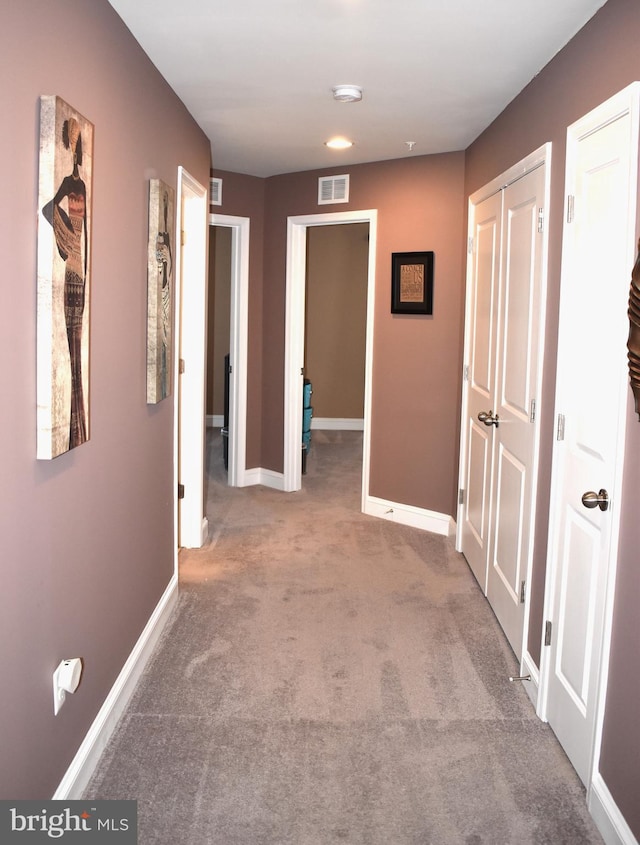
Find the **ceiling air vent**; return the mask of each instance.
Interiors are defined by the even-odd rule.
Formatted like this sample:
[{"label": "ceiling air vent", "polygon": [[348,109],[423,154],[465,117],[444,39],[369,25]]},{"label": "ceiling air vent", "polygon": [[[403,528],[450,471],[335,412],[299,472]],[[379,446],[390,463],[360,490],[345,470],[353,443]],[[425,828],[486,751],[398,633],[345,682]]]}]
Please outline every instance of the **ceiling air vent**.
[{"label": "ceiling air vent", "polygon": [[222,206],[222,178],[210,178],[210,205]]},{"label": "ceiling air vent", "polygon": [[349,201],[349,174],[326,177],[320,177],[318,181],[318,204],[324,204],[345,203]]}]

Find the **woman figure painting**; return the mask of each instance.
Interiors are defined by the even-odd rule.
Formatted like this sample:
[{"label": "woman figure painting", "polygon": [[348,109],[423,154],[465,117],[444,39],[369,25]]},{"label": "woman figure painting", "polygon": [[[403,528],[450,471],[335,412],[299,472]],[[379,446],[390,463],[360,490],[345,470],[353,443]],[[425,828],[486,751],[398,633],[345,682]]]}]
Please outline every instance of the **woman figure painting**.
[{"label": "woman figure painting", "polygon": [[170,339],[171,303],[172,292],[171,283],[173,270],[171,244],[168,221],[168,211],[169,199],[167,190],[162,192],[164,229],[158,232],[156,243],[156,253],[158,264],[159,279],[161,288],[161,337],[162,349],[160,369],[161,373],[161,389],[160,394],[161,398],[166,398],[169,394],[169,361]]},{"label": "woman figure painting", "polygon": [[87,426],[82,377],[82,336],[85,299],[85,284],[87,273],[87,216],[86,212],[87,198],[86,186],[78,171],[82,163],[82,138],[78,121],[73,117],[63,122],[62,137],[64,147],[73,153],[73,169],[71,174],[64,177],[56,194],[42,209],[43,216],[52,225],[58,253],[65,263],[63,302],[71,371],[71,407],[69,437],[69,450],[87,441]]}]

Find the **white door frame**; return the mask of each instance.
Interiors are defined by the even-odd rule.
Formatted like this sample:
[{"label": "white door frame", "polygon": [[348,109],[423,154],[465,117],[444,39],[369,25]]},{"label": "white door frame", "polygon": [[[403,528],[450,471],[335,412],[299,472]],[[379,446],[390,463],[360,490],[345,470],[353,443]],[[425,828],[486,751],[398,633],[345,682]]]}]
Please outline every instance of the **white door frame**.
[{"label": "white door frame", "polygon": [[[174,497],[175,567],[177,573],[178,539],[181,546],[195,548],[202,546],[209,530],[204,511],[205,382],[206,366],[206,307],[207,261],[207,190],[180,165],[178,169],[177,211],[175,328],[176,348],[174,376]],[[185,496],[178,504],[178,483],[184,484]],[[180,357],[185,361],[185,373],[179,374]]]},{"label": "white door frame", "polygon": [[[592,782],[598,775],[599,757],[607,688],[620,524],[620,499],[622,491],[628,396],[628,376],[625,361],[624,343],[628,332],[628,319],[625,311],[621,309],[618,333],[621,343],[620,372],[611,376],[621,380],[620,403],[618,411],[617,455],[614,471],[615,482],[611,490],[611,529],[602,628],[598,633],[601,649],[597,678],[598,688],[590,781],[587,785],[589,806],[593,800]],[[631,116],[631,131],[636,147],[632,146],[631,177],[629,181],[628,266],[628,278],[617,280],[625,289],[619,292],[622,304],[625,303],[636,253],[637,197],[638,162],[636,153],[640,122],[640,83],[634,82],[567,128],[567,150],[572,141],[584,137],[628,112]],[[548,564],[545,589],[544,620],[552,620],[554,608],[554,587],[560,563],[558,559],[558,538],[559,526],[557,517],[562,485],[559,454],[562,444],[554,440],[550,497],[550,516],[548,538]],[[564,345],[572,342],[566,327],[572,317],[566,311],[568,303],[562,300],[562,277],[561,292],[557,378],[554,419],[563,411],[562,379],[567,376],[559,369]],[[540,678],[540,718],[547,720],[550,669],[550,648],[542,648]],[[563,245],[563,273],[567,271]],[[565,189],[565,220],[567,200]]]},{"label": "white door frame", "polygon": [[209,225],[230,228],[231,232],[230,345],[230,365],[229,440],[228,485],[234,487],[246,486],[246,434],[248,327],[249,250],[250,236],[250,218],[216,214],[209,214]]},{"label": "white door frame", "polygon": [[369,244],[366,344],[362,492],[362,509],[364,510],[369,488],[369,465],[370,457],[372,370],[375,290],[375,267],[377,232],[377,209],[361,210],[288,217],[287,227],[285,355],[284,436],[284,490],[288,492],[302,489],[302,401],[304,354],[307,236],[307,227],[365,222],[369,224]]}]

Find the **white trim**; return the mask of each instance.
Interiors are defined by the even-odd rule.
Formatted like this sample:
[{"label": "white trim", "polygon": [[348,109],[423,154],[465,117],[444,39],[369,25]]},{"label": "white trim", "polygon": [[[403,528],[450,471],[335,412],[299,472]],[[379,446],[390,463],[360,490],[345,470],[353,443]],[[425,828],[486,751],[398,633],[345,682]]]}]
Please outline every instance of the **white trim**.
[{"label": "white trim", "polygon": [[339,212],[289,217],[287,224],[286,297],[284,396],[284,455],[283,466],[284,488],[288,493],[302,488],[302,457],[301,453],[302,431],[302,403],[305,323],[304,316],[305,301],[307,228],[311,226],[331,225],[364,222],[369,224],[368,292],[367,299],[365,373],[364,433],[363,442],[362,499],[363,512],[369,487],[370,450],[371,430],[370,426],[375,290],[377,227],[377,209]]},{"label": "white trim", "polygon": [[596,772],[593,776],[588,798],[588,809],[606,845],[638,845],[638,842],[614,800],[600,773]]},{"label": "white trim", "polygon": [[476,205],[529,173],[545,163],[550,163],[551,150],[552,146],[549,141],[538,148],[516,164],[509,168],[497,177],[475,192],[469,198],[469,207]]},{"label": "white trim", "polygon": [[206,426],[209,428],[222,428],[224,421],[224,415],[206,415]]},{"label": "white trim", "polygon": [[76,800],[80,799],[115,728],[148,662],[178,599],[178,579],[175,573],[169,583],[111,689],[53,796],[53,800]]},{"label": "white trim", "polygon": [[375,497],[367,497],[363,512],[369,515],[381,518],[401,524],[445,536],[455,536],[455,522],[451,516],[444,514],[403,504],[393,502]]},{"label": "white trim", "polygon": [[231,259],[230,362],[232,370],[230,376],[229,430],[228,485],[234,487],[245,486],[244,475],[246,471],[246,427],[247,405],[248,343],[249,260],[250,228],[250,218],[216,214],[209,214],[209,224],[232,229]]},{"label": "white trim", "polygon": [[[176,348],[178,352],[175,357],[174,481],[175,568],[177,573],[178,545],[195,548],[202,546],[204,508],[205,390],[206,356],[206,294],[207,272],[207,191],[181,165],[178,169],[176,261],[178,269],[176,276]],[[179,481],[185,486],[185,497],[178,503],[177,495]],[[185,373],[179,374],[179,358],[185,359]],[[181,231],[185,231],[185,244],[182,245]]]},{"label": "white trim", "polygon": [[260,485],[268,487],[275,490],[285,491],[284,476],[282,473],[278,473],[268,469],[260,468],[253,468],[246,471],[244,475],[244,486],[251,486]]},{"label": "white trim", "polygon": [[311,426],[311,430],[335,430],[364,431],[364,418],[330,418],[312,417]]}]

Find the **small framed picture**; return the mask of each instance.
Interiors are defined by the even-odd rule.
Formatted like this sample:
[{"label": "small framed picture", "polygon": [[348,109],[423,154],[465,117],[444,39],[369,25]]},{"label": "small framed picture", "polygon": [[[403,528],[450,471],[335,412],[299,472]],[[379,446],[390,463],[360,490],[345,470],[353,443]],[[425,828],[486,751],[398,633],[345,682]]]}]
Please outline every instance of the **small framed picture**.
[{"label": "small framed picture", "polygon": [[433,289],[434,251],[419,252],[392,253],[392,259],[391,314],[410,314],[433,315]]}]

